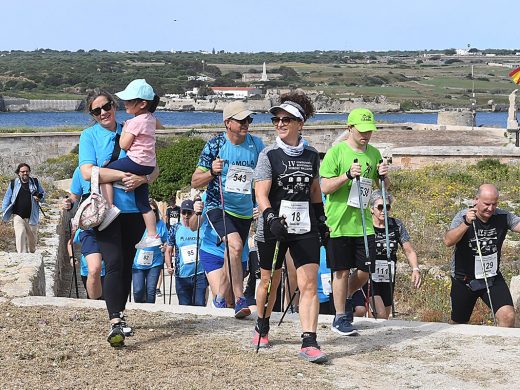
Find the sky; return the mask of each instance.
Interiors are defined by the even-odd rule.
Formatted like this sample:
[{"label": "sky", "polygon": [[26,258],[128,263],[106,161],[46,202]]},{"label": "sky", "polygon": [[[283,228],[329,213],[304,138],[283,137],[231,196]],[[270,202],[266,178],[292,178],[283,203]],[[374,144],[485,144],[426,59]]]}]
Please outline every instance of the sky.
[{"label": "sky", "polygon": [[0,17],[3,35],[0,41],[0,50],[27,50],[46,49],[63,50],[154,51],[158,50],[193,51],[259,52],[263,51],[278,52],[324,50],[376,51],[381,50],[421,50],[474,47],[481,49],[491,48],[520,49],[516,1],[510,0],[389,0],[296,0],[182,0],[126,0],[122,1],[106,0],[11,0],[2,2]]}]

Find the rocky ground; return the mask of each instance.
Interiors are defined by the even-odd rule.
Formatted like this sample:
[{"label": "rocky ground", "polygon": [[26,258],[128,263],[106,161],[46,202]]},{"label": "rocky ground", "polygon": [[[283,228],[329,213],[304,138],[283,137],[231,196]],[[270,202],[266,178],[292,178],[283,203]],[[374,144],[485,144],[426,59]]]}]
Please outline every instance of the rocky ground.
[{"label": "rocky ground", "polygon": [[106,388],[154,389],[159,388],[192,389],[210,388],[215,389],[301,389],[432,388],[441,389],[514,388],[520,381],[520,372],[514,368],[520,364],[520,334],[517,329],[503,331],[489,327],[463,326],[392,321],[374,323],[364,319],[358,323],[362,336],[343,338],[330,331],[328,319],[320,325],[318,336],[323,350],[330,356],[330,363],[320,366],[305,362],[296,355],[300,345],[298,322],[291,319],[278,327],[273,325],[271,333],[272,348],[255,353],[250,346],[253,320],[236,320],[232,318],[168,313],[152,313],[139,310],[128,310],[129,320],[136,330],[135,336],[127,339],[126,348],[112,349],[105,340],[107,329],[105,310],[86,308],[59,308],[51,306],[16,306],[9,302],[0,304],[0,366],[1,388],[101,389]]}]

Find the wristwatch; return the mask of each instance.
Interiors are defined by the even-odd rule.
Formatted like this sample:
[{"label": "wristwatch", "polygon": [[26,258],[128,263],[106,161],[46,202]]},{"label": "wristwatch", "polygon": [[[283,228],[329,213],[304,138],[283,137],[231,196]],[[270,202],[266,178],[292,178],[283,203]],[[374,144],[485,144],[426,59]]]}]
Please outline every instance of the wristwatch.
[{"label": "wristwatch", "polygon": [[466,226],[471,226],[471,223],[468,222],[465,215],[463,217],[463,221]]}]

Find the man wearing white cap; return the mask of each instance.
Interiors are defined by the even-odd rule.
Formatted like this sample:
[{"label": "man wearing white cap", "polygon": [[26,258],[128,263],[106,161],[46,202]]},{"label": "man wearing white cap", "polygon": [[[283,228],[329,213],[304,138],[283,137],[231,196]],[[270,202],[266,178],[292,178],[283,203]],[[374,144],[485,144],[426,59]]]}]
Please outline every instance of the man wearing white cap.
[{"label": "man wearing white cap", "polygon": [[[259,154],[264,147],[263,143],[260,138],[248,134],[249,125],[253,120],[252,116],[254,112],[250,111],[244,103],[240,101],[229,103],[224,109],[223,118],[226,131],[214,137],[207,142],[202,152],[191,182],[192,187],[197,188],[207,186],[207,197],[206,201],[208,220],[220,239],[227,245],[224,265],[225,275],[231,276],[232,289],[235,300],[235,318],[243,318],[250,314],[243,292],[243,274],[241,260],[243,247],[247,239],[253,214],[253,190],[252,183],[253,171],[256,166]],[[213,300],[214,307],[226,307],[225,298],[218,295]]]}]

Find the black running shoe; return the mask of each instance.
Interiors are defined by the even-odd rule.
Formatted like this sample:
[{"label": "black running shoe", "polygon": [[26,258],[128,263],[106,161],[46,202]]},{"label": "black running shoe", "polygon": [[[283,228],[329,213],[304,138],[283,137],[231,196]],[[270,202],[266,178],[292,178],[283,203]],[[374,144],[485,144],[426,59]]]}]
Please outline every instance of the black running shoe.
[{"label": "black running shoe", "polygon": [[110,344],[111,346],[115,348],[124,346],[125,335],[123,331],[123,328],[121,322],[113,324],[107,338],[107,340]]},{"label": "black running shoe", "polygon": [[121,322],[120,322],[123,332],[126,337],[129,337],[134,335],[133,328],[127,324],[126,320],[126,316],[121,311],[120,316]]}]

